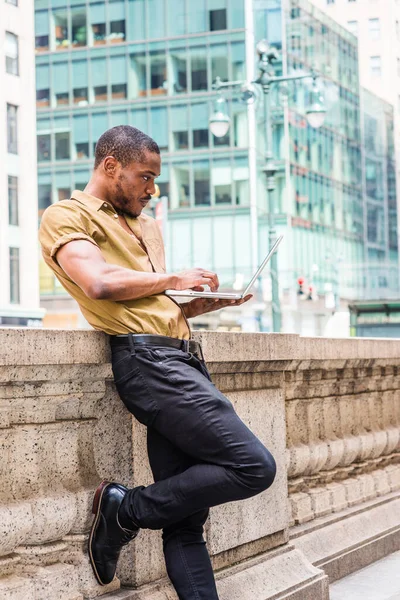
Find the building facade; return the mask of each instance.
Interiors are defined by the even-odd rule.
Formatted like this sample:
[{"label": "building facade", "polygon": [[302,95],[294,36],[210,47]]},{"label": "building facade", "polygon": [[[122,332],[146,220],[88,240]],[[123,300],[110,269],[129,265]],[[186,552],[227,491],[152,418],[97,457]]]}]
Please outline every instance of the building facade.
[{"label": "building facade", "polygon": [[40,326],[43,312],[39,308],[37,225],[37,183],[36,150],[34,56],[32,50],[34,39],[33,2],[24,2],[22,7],[18,5],[18,0],[9,0],[0,4],[0,46],[3,50],[0,54],[0,138],[2,146],[2,159],[0,166],[0,326]]},{"label": "building facade", "polygon": [[[388,185],[388,195],[392,195],[393,183],[392,164],[397,171],[396,175],[397,185],[397,198],[400,197],[400,74],[400,4],[395,0],[360,2],[350,2],[346,0],[313,0],[323,11],[345,27],[355,35],[358,41],[360,82],[362,86],[386,102],[379,104],[378,99],[372,100],[368,93],[365,98],[366,153],[370,155],[366,159],[366,180],[368,201],[371,201],[371,179],[376,177],[378,184],[378,191],[383,199],[385,192],[385,168],[383,162],[376,171],[372,155],[377,151],[382,158],[382,152],[390,155],[391,164],[386,163],[391,181]],[[374,210],[369,207],[367,215],[367,230],[375,236],[373,221],[377,215],[376,223],[387,229],[388,223],[383,224],[384,207],[382,205]],[[394,209],[389,209],[386,214],[389,220],[389,226],[394,228]],[[374,143],[371,134],[374,130],[378,137],[376,149],[371,147]],[[377,256],[373,248],[369,248],[370,260],[376,260]],[[387,264],[385,278],[390,271],[393,277],[393,266]],[[394,229],[390,232],[392,252],[394,245]],[[375,288],[377,283],[373,275],[371,279]],[[390,105],[396,108],[390,117],[391,110]],[[387,132],[384,124],[389,119]],[[377,252],[380,257],[382,248]],[[372,289],[372,298],[376,297]],[[393,197],[389,202],[393,203]]]},{"label": "building facade", "polygon": [[[344,299],[364,298],[366,282],[365,197],[357,42],[353,35],[305,2],[282,6],[278,0],[176,0],[171,11],[166,0],[112,0],[86,3],[36,0],[36,44],[39,214],[52,203],[69,197],[72,188],[83,189],[89,179],[96,140],[110,126],[130,123],[155,137],[162,151],[163,166],[159,184],[161,194],[168,197],[168,268],[175,271],[197,265],[217,270],[222,286],[238,288],[248,279],[268,247],[268,208],[264,172],[264,129],[260,96],[253,105],[242,104],[239,93],[226,93],[231,126],[227,135],[218,139],[209,132],[208,120],[216,97],[211,85],[218,75],[223,81],[252,80],[257,76],[255,43],[265,37],[281,51],[284,59],[276,65],[276,73],[311,69],[314,56],[324,53],[319,68],[329,106],[325,126],[315,131],[306,122],[305,109],[310,88],[303,84],[291,87],[289,103],[278,88],[273,96],[274,147],[278,168],[274,208],[277,229],[286,235],[279,252],[279,274],[285,330],[321,334],[331,308],[325,305],[325,295],[334,293]],[[265,274],[253,301],[240,310],[221,311],[198,321],[204,327],[271,330],[269,273]],[[41,290],[49,308],[67,300],[51,274],[41,267]],[[314,302],[299,303],[297,280],[301,275],[313,288]]]}]

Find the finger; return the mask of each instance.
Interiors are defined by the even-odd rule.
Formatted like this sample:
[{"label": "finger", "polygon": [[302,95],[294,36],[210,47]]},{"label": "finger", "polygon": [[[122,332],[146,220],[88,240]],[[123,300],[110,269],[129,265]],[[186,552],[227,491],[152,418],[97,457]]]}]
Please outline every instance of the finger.
[{"label": "finger", "polygon": [[219,281],[218,276],[214,273],[210,271],[202,271],[204,272],[202,274],[203,278],[208,278],[210,281],[209,287],[213,292],[218,290],[219,286]]},{"label": "finger", "polygon": [[192,288],[190,288],[194,291],[200,292],[204,291],[204,286],[198,285],[199,286],[195,286]]}]

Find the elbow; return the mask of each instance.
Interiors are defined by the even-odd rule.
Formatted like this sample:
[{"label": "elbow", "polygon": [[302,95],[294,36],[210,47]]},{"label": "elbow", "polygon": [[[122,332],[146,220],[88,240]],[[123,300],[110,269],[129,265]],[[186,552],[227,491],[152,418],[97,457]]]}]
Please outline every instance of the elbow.
[{"label": "elbow", "polygon": [[99,300],[110,299],[110,291],[104,281],[97,281],[92,282],[86,289],[86,294],[90,299]]}]

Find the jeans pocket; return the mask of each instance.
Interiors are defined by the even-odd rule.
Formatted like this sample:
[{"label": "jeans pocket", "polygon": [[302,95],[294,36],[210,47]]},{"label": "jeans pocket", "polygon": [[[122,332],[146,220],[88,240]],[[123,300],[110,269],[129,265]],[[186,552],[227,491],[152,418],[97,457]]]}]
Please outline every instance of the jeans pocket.
[{"label": "jeans pocket", "polygon": [[136,357],[131,357],[124,365],[122,361],[113,366],[116,388],[121,399],[131,414],[133,414],[138,421],[147,426],[152,424],[159,410],[158,406],[147,385],[144,377],[136,361]]}]

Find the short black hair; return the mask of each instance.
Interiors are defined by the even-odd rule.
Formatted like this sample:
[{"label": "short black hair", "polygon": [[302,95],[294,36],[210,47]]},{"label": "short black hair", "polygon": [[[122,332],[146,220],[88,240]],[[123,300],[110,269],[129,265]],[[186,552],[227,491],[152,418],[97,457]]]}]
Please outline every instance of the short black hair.
[{"label": "short black hair", "polygon": [[112,128],[103,133],[97,142],[95,149],[95,159],[94,168],[96,169],[107,156],[112,156],[124,167],[133,162],[144,163],[146,152],[160,154],[160,150],[158,145],[151,137],[134,127],[126,125],[121,125]]}]

